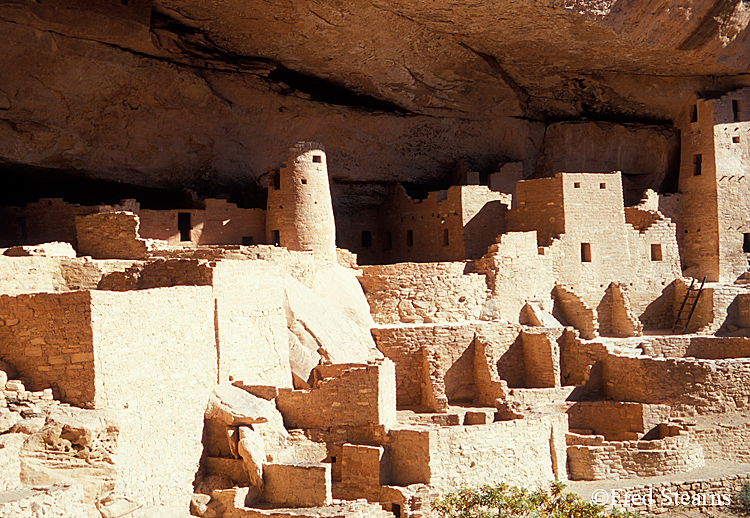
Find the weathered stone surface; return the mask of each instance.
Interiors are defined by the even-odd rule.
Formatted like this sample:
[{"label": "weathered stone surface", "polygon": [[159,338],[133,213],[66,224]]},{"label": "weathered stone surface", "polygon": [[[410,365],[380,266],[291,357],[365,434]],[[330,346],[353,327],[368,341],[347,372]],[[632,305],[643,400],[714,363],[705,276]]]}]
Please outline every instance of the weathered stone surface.
[{"label": "weathered stone surface", "polygon": [[263,441],[263,437],[257,432],[250,428],[242,425],[239,429],[239,439],[238,448],[239,454],[243,460],[252,485],[258,486],[262,486],[263,480],[263,464],[265,460],[265,447]]},{"label": "weathered stone surface", "polygon": [[70,243],[60,242],[53,242],[49,243],[45,243],[35,246],[17,246],[6,249],[3,253],[4,256],[15,257],[29,257],[33,256],[50,257],[58,257],[75,258],[77,254]]},{"label": "weathered stone surface", "polygon": [[209,400],[205,415],[205,419],[215,419],[229,426],[237,426],[268,422],[271,415],[277,411],[273,404],[261,398],[256,397],[241,389],[228,384],[220,384],[214,390]]},{"label": "weathered stone surface", "polygon": [[[306,382],[310,375],[310,370],[323,359],[335,363],[350,363],[363,362],[383,356],[376,349],[368,327],[362,324],[361,310],[354,310],[359,316],[354,319],[348,317],[340,308],[346,305],[345,301],[354,297],[346,295],[352,291],[349,287],[342,295],[342,301],[335,303],[330,302],[338,297],[337,292],[327,291],[325,299],[291,277],[287,277],[285,281],[287,324],[290,332],[294,334],[297,340],[290,340],[290,353],[293,372],[299,379]],[[354,299],[361,306],[361,291],[360,300]]]}]

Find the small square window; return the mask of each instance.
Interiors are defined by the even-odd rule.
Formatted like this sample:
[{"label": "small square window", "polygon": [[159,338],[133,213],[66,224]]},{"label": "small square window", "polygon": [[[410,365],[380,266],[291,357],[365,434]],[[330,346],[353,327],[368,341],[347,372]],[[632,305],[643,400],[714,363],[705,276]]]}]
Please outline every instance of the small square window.
[{"label": "small square window", "polygon": [[301,184],[305,185],[307,184],[307,180],[305,179],[301,179]]},{"label": "small square window", "polygon": [[662,249],[661,244],[652,244],[650,245],[651,251],[651,261],[661,261],[663,260],[662,253]]},{"label": "small square window", "polygon": [[600,183],[599,186],[600,189],[606,189],[606,183]]},{"label": "small square window", "polygon": [[322,156],[320,155],[313,155],[312,160],[315,163],[321,163],[322,161]]},{"label": "small square window", "polygon": [[592,262],[591,247],[590,243],[581,243],[581,262]]},{"label": "small square window", "polygon": [[581,186],[580,182],[574,182],[574,188],[580,188]]},{"label": "small square window", "polygon": [[740,138],[739,136],[736,136],[732,137],[732,142],[736,144],[739,143],[740,143]]}]

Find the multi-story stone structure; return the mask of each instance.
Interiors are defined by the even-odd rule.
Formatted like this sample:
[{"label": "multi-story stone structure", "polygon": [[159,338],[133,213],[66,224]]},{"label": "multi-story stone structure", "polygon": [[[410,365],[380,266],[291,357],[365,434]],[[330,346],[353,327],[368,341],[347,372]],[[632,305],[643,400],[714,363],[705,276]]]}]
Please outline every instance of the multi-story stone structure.
[{"label": "multi-story stone structure", "polygon": [[700,278],[706,276],[708,281],[733,281],[747,270],[750,250],[750,88],[743,88],[721,96],[709,97],[694,97],[685,107],[675,123],[681,134],[681,154],[679,184],[681,196],[681,238],[683,266],[688,274]]}]

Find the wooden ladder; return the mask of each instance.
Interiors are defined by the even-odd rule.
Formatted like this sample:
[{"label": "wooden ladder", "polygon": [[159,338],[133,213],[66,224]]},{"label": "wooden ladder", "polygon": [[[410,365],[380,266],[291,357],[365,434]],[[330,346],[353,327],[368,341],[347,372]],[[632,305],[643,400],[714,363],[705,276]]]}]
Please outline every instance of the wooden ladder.
[{"label": "wooden ladder", "polygon": [[671,331],[673,334],[682,321],[684,325],[680,334],[685,334],[687,330],[688,325],[697,305],[707,277],[704,276],[698,289],[694,289],[695,279],[693,278],[690,285],[687,290],[679,310]]}]

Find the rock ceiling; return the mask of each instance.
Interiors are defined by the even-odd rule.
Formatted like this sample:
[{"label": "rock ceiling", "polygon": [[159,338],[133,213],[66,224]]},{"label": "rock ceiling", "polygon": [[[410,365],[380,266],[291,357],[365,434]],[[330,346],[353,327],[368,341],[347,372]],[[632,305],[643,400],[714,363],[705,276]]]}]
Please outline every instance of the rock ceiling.
[{"label": "rock ceiling", "polygon": [[299,0],[5,0],[0,3],[0,43],[4,62],[0,70],[0,159],[7,175],[14,164],[66,170],[97,178],[157,187],[178,185],[240,187],[279,164],[292,140],[316,138],[329,147],[332,177],[340,182],[426,181],[443,175],[457,157],[468,156],[478,168],[490,169],[507,160],[527,160],[539,151],[547,122],[559,120],[591,120],[668,125],[692,92],[721,91],[750,83],[750,3],[743,0],[680,1],[642,0],[433,0],[311,1]]}]

